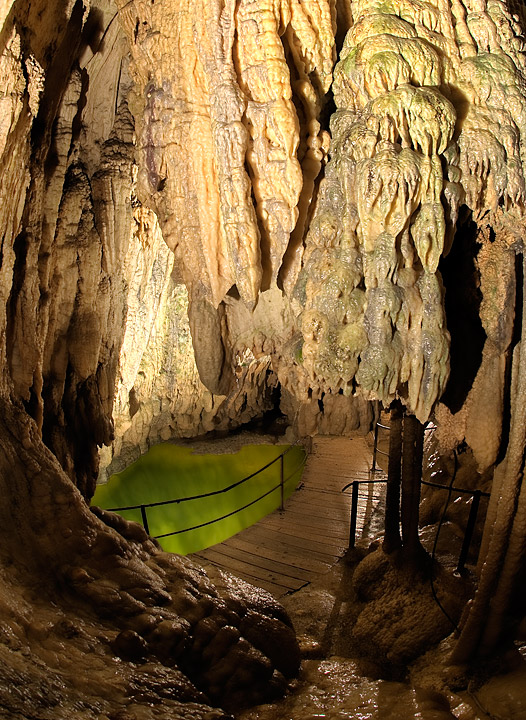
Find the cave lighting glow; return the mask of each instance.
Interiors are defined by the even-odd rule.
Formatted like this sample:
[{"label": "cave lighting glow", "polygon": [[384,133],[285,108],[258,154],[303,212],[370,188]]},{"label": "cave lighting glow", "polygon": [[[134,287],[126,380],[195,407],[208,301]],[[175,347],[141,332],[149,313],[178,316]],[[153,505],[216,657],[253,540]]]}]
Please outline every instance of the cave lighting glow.
[{"label": "cave lighting glow", "polygon": [[[258,470],[276,458],[290,446],[284,445],[246,445],[239,452],[217,455],[195,453],[190,448],[167,443],[157,445],[123,471],[110,477],[107,484],[99,485],[92,500],[92,504],[106,509],[152,503],[201,494],[225,488]],[[243,507],[280,482],[280,463],[278,459],[270,467],[236,488],[220,495],[147,509],[150,534],[154,537],[204,523]],[[232,516],[202,528],[164,538],[160,542],[164,550],[184,554],[195,552],[225,540],[278,508],[280,503],[280,489],[278,488],[260,501]],[[301,480],[305,452],[301,446],[291,448],[284,457],[285,497],[289,497]],[[120,511],[126,519],[141,522],[141,510]]]}]

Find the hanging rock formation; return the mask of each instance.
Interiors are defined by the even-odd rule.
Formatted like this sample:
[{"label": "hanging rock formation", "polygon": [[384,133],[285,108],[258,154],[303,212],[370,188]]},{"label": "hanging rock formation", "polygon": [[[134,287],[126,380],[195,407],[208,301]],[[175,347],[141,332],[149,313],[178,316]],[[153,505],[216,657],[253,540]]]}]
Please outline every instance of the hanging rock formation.
[{"label": "hanging rock formation", "polygon": [[[394,3],[358,2],[350,4],[356,21],[347,36],[335,71],[334,92],[337,109],[332,119],[332,149],[325,182],[307,238],[302,280],[296,290],[306,309],[302,317],[303,357],[312,385],[322,391],[337,388],[346,393],[361,392],[388,405],[398,394],[422,422],[426,421],[445,388],[449,372],[449,335],[442,302],[443,289],[437,265],[452,244],[462,204],[469,208],[475,221],[482,219],[496,230],[522,221],[524,197],[521,145],[524,132],[523,59],[510,42],[514,20],[502,14],[501,4],[476,13],[478,27],[493,28],[493,47],[481,46],[469,30],[471,14],[458,3]],[[492,12],[501,18],[498,30]]]},{"label": "hanging rock formation", "polygon": [[[8,623],[2,633],[1,686],[15,689],[0,696],[10,715],[71,716],[70,707],[86,702],[85,717],[129,711],[169,701],[175,717],[225,717],[208,703],[229,707],[275,696],[298,669],[298,649],[286,615],[271,599],[231,580],[232,591],[219,591],[189,562],[164,555],[138,527],[87,508],[99,471],[99,448],[106,446],[103,462],[118,467],[154,442],[243,423],[271,406],[271,390],[280,386],[282,408],[299,433],[342,432],[369,427],[371,398],[387,404],[397,397],[423,422],[434,412],[443,451],[467,442],[481,470],[490,471],[500,457],[482,550],[479,590],[467,615],[456,658],[491,652],[506,631],[508,606],[524,561],[524,375],[521,328],[519,255],[523,252],[526,94],[521,11],[501,1],[345,0],[137,0],[56,2],[5,0],[0,3],[0,320],[1,570],[7,590],[0,599]],[[83,666],[91,652],[97,694],[77,679],[72,694],[63,689],[72,677],[62,660],[63,647]],[[463,339],[463,300],[479,331],[475,349]],[[470,377],[457,373],[470,350]],[[30,670],[22,670],[19,657],[33,655]],[[470,272],[458,273],[457,257]]]}]

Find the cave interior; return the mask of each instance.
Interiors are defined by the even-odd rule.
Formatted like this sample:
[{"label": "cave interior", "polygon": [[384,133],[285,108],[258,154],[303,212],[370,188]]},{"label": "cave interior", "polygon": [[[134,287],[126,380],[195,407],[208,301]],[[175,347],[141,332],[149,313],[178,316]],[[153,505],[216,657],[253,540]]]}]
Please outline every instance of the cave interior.
[{"label": "cave interior", "polygon": [[[526,488],[523,481],[526,441],[525,271],[526,103],[525,9],[514,0],[11,0],[0,0],[0,405],[0,576],[0,712],[5,718],[222,719],[286,695],[308,656],[296,635],[290,613],[270,595],[232,576],[211,577],[190,559],[164,552],[142,527],[89,505],[97,483],[128,466],[154,444],[182,438],[225,436],[249,428],[286,430],[290,439],[368,434],[380,406],[391,424],[384,539],[350,554],[340,570],[358,609],[344,631],[370,671],[401,679],[426,656],[434,668],[432,689],[447,704],[454,693],[519,665],[525,636]],[[422,475],[491,495],[476,532],[478,560],[459,578],[422,548],[421,530],[469,514],[469,503],[451,506],[447,518],[436,493],[420,487]],[[449,618],[429,594],[429,578],[435,594],[457,599]],[[452,703],[443,718],[478,719],[453,708]],[[424,426],[437,428],[424,444]]]}]

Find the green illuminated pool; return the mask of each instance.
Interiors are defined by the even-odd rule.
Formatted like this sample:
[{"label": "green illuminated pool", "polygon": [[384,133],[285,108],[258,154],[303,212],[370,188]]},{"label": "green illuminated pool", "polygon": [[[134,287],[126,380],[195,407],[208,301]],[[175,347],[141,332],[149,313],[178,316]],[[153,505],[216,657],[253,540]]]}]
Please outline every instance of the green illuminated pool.
[{"label": "green illuminated pool", "polygon": [[[288,498],[300,481],[306,452],[301,446],[277,445],[247,445],[235,454],[208,455],[196,454],[190,448],[169,444],[161,444],[153,447],[148,452],[122,472],[111,476],[107,484],[98,486],[91,504],[107,509],[153,503],[202,494],[225,488],[250,475],[274,460],[269,467],[235,488],[215,496],[146,509],[150,535],[154,537],[202,524],[226,515],[246,505],[280,483],[281,467],[280,455],[287,451],[283,458],[284,494]],[[195,552],[220,542],[249,526],[279,507],[281,496],[279,487],[263,499],[227,518],[201,528],[159,539],[163,549],[181,554]],[[141,510],[119,511],[127,519],[141,522]]]}]

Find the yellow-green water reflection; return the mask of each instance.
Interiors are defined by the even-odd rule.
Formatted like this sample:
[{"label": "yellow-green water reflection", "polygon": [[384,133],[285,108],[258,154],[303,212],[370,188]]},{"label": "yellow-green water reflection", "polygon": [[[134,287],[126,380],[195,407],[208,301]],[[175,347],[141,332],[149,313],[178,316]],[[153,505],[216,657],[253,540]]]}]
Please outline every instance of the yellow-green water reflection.
[{"label": "yellow-green water reflection", "polygon": [[[201,494],[224,488],[253,473],[273,460],[290,447],[286,445],[247,445],[235,454],[208,455],[194,454],[191,448],[168,444],[153,446],[148,452],[122,472],[112,476],[106,485],[99,485],[91,503],[106,509],[159,502]],[[271,466],[236,488],[216,496],[146,509],[150,534],[156,536],[198,525],[228,514],[249,503],[280,482],[281,462],[278,458]],[[228,518],[199,529],[160,539],[160,543],[165,550],[182,554],[187,554],[208,547],[224,540],[252,524],[277,508],[281,502],[279,487],[260,501]],[[284,456],[285,497],[289,496],[300,481],[305,453],[302,447],[294,446]],[[141,511],[137,509],[119,513],[127,519],[141,522]]]}]

